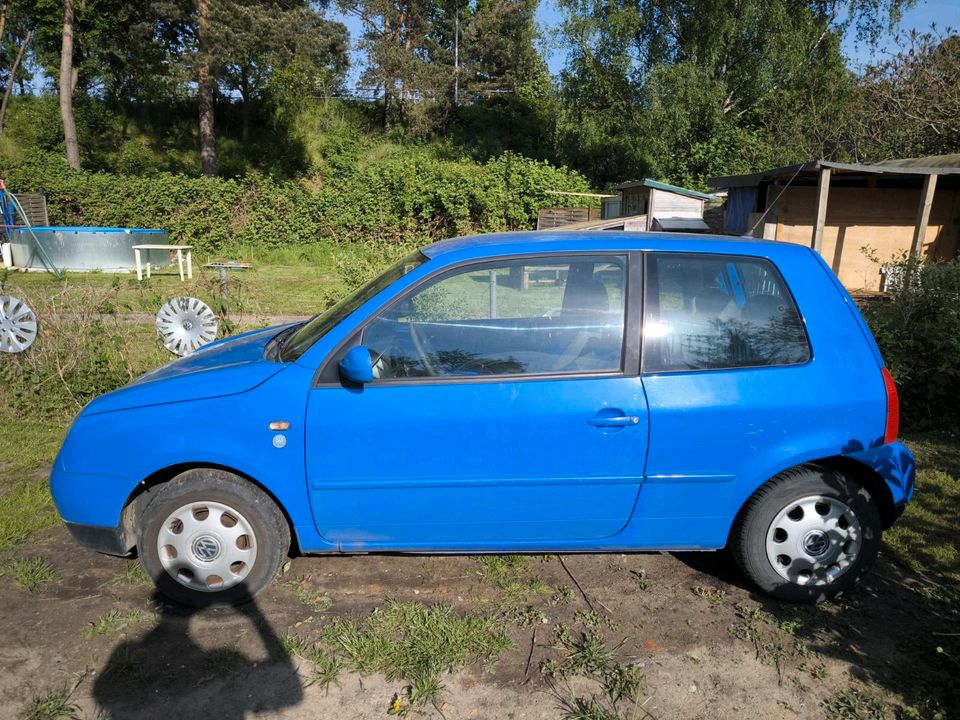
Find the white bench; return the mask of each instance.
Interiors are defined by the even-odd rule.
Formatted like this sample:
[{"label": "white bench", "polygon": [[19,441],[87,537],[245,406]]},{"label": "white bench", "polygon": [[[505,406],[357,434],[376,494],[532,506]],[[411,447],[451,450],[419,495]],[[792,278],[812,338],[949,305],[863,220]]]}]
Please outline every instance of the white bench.
[{"label": "white bench", "polygon": [[[187,278],[192,280],[192,246],[184,245],[162,244],[143,244],[132,246],[135,256],[135,262],[138,282],[143,279],[143,267],[141,251],[146,250],[160,250],[175,251],[177,255],[178,268],[181,281],[184,281],[184,252],[186,252]],[[146,264],[147,278],[151,278],[151,265],[148,260]]]}]

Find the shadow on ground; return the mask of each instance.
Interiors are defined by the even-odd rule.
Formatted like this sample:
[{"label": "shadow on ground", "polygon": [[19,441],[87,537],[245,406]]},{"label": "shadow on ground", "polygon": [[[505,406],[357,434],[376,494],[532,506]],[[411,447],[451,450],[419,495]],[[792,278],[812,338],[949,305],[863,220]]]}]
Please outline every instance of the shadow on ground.
[{"label": "shadow on ground", "polygon": [[[92,686],[94,699],[111,720],[144,719],[154,716],[184,720],[211,718],[240,720],[249,714],[290,708],[303,700],[303,687],[289,656],[283,651],[278,638],[254,601],[235,608],[199,610],[172,604],[159,595],[153,595],[158,619],[156,626],[140,639],[124,641],[117,645]],[[218,637],[219,641],[201,646],[194,637],[192,626],[201,622],[206,626],[204,635]],[[210,633],[211,624],[220,632]]]}]

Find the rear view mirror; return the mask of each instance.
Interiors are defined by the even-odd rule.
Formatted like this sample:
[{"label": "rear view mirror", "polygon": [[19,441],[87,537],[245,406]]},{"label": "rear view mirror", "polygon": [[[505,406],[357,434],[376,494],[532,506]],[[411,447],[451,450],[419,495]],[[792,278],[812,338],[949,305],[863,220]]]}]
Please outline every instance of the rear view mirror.
[{"label": "rear view mirror", "polygon": [[340,372],[343,378],[354,383],[363,384],[369,383],[374,379],[373,368],[370,351],[366,346],[359,345],[350,349],[343,357],[339,364]]}]

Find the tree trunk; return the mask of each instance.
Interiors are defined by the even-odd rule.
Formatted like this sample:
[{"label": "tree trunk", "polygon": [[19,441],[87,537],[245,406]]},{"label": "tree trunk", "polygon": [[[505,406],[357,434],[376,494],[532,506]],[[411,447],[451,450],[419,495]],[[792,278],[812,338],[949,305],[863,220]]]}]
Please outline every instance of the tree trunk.
[{"label": "tree trunk", "polygon": [[201,171],[205,177],[215,177],[218,173],[217,155],[215,131],[214,98],[214,87],[211,75],[211,53],[209,43],[209,8],[206,0],[198,0],[198,81],[199,126]]},{"label": "tree trunk", "polygon": [[[384,75],[384,99],[382,125],[382,131],[385,133],[392,131],[392,115],[393,83],[390,75],[389,68],[382,68]],[[384,26],[383,37],[385,42],[391,42],[391,26],[388,14],[384,12]]]},{"label": "tree trunk", "polygon": [[65,0],[60,67],[59,102],[64,133],[66,156],[70,167],[78,171],[81,167],[77,134],[73,110],[73,95],[75,84],[75,75],[73,63],[74,0]]},{"label": "tree trunk", "polygon": [[19,49],[10,71],[10,75],[0,108],[0,136],[4,131],[5,118],[9,102],[15,82],[16,73],[25,51],[33,36],[33,31],[29,30]]},{"label": "tree trunk", "polygon": [[241,69],[241,137],[244,144],[248,143],[249,139],[251,90],[249,87],[248,75],[246,67]]}]

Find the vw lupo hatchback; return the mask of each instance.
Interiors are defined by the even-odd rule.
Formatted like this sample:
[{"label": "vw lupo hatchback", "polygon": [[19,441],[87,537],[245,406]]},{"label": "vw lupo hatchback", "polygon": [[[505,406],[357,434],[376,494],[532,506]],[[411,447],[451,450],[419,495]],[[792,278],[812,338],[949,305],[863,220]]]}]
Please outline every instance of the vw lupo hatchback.
[{"label": "vw lupo hatchback", "polygon": [[434,553],[571,552],[729,549],[755,585],[782,599],[817,600],[850,588],[867,572],[877,552],[882,530],[895,520],[912,494],[915,462],[897,438],[898,396],[875,343],[854,303],[817,253],[798,245],[696,236],[618,233],[516,233],[454,239],[425,247],[310,322],[260,330],[215,343],[91,402],[76,419],[53,466],[51,485],[56,504],[76,540],[97,550],[122,555],[135,553],[164,594],[192,605],[241,601],[269,584],[288,552],[333,554],[390,551]]}]

